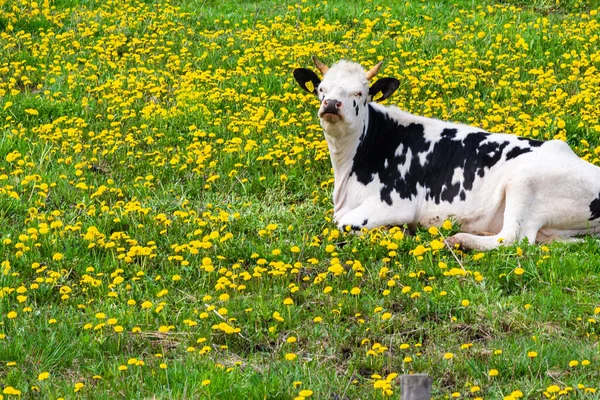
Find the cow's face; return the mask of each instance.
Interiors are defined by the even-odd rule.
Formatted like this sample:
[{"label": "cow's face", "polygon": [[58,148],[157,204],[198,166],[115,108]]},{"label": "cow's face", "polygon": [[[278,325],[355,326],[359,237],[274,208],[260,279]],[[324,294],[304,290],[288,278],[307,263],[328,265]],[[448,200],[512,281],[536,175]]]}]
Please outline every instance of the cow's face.
[{"label": "cow's face", "polygon": [[381,101],[392,95],[399,86],[398,80],[394,78],[384,78],[377,81],[374,85],[370,86],[369,81],[378,71],[382,63],[380,63],[367,72],[359,64],[343,60],[329,68],[313,57],[317,66],[324,75],[322,82],[313,70],[301,68],[294,70],[294,77],[303,89],[317,95],[321,102],[318,114],[323,126],[341,123],[349,125],[354,125],[364,121],[367,104],[371,101]]}]

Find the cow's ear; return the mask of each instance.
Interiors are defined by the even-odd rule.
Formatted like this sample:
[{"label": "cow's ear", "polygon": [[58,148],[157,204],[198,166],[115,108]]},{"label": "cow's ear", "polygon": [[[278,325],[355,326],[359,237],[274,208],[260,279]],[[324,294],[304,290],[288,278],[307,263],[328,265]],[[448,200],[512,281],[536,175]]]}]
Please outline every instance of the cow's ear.
[{"label": "cow's ear", "polygon": [[382,101],[390,97],[398,88],[400,83],[397,79],[393,78],[382,78],[377,81],[371,86],[369,90],[369,94],[372,98],[373,101]]},{"label": "cow's ear", "polygon": [[316,74],[316,73],[309,69],[303,68],[298,68],[293,71],[293,75],[296,80],[303,89],[308,92],[312,93],[316,93],[317,88],[321,81]]}]

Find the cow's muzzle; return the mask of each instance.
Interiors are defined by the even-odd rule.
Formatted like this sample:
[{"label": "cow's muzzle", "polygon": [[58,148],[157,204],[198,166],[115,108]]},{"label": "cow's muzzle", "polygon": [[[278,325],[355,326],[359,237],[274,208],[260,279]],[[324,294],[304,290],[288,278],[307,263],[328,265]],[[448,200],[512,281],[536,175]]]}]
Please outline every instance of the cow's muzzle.
[{"label": "cow's muzzle", "polygon": [[330,122],[336,121],[341,119],[340,110],[342,107],[342,102],[335,99],[326,99],[328,100],[323,100],[321,109],[319,117],[324,119]]}]

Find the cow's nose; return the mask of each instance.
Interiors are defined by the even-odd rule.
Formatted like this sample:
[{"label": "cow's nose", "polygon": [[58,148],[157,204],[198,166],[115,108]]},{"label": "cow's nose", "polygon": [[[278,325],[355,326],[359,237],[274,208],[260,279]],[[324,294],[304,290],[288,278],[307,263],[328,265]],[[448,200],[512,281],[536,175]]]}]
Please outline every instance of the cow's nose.
[{"label": "cow's nose", "polygon": [[323,113],[328,113],[337,114],[342,106],[341,102],[335,99],[328,99],[323,101],[324,109],[323,108]]}]

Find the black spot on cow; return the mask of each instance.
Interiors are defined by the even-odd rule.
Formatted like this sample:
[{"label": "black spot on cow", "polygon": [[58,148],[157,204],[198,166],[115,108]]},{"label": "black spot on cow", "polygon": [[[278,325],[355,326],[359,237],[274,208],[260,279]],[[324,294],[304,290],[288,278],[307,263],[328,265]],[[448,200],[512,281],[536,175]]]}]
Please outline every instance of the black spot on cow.
[{"label": "black spot on cow", "polygon": [[359,112],[359,106],[360,108],[359,104],[357,104],[356,100],[353,100],[353,106],[355,110],[356,116],[358,116]]},{"label": "black spot on cow", "polygon": [[[353,162],[351,173],[355,174],[360,183],[367,185],[377,176],[382,184],[380,195],[383,202],[392,205],[392,192],[397,193],[401,199],[411,199],[416,196],[418,187],[424,187],[427,200],[432,200],[438,205],[442,200],[451,203],[458,198],[464,201],[468,192],[472,189],[476,177],[484,177],[487,171],[501,161],[504,151],[510,145],[509,141],[487,140],[491,135],[486,132],[475,132],[467,134],[458,139],[456,129],[445,129],[437,140],[432,142],[424,138],[424,125],[416,124],[402,125],[391,119],[388,115],[369,106],[369,120],[368,127],[361,137]],[[463,175],[453,183],[456,169]],[[521,155],[514,152],[512,158]]]},{"label": "black spot on cow", "polygon": [[600,193],[599,196],[591,202],[589,206],[591,215],[592,216],[588,219],[591,221],[600,218]]},{"label": "black spot on cow", "polygon": [[531,147],[539,147],[545,143],[544,141],[541,141],[528,138],[520,137],[518,137],[519,142],[520,141],[527,142],[527,146],[528,145]]},{"label": "black spot on cow", "polygon": [[506,159],[507,161],[517,157],[520,155],[530,152],[531,152],[531,148],[527,148],[515,147],[506,153]]},{"label": "black spot on cow", "polygon": [[362,226],[366,226],[368,223],[368,218],[364,219],[364,220],[362,224]]},{"label": "black spot on cow", "polygon": [[519,137],[518,136],[518,140],[526,143],[526,147],[515,147],[508,151],[506,155],[506,161],[510,160],[524,154],[531,152],[533,148],[537,148],[544,144],[544,142],[527,138]]}]

